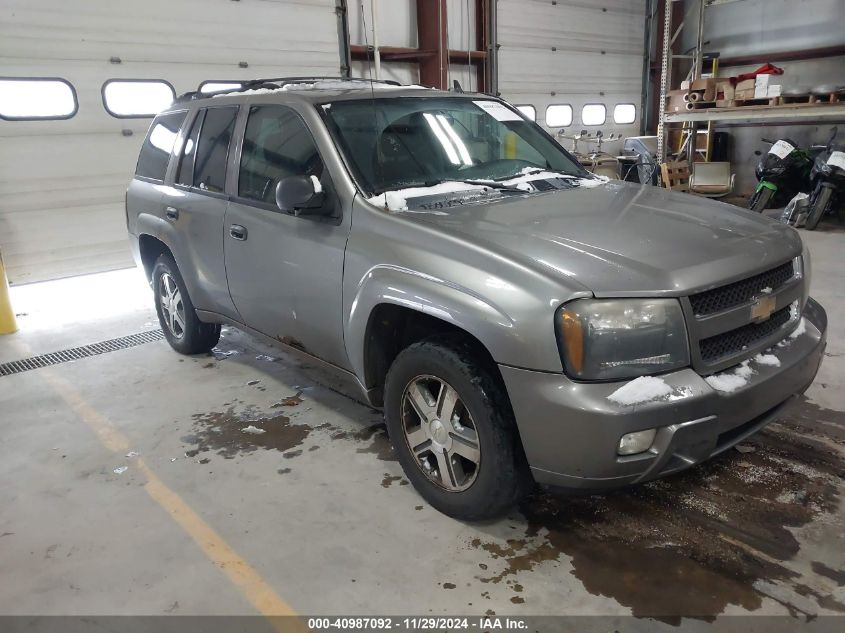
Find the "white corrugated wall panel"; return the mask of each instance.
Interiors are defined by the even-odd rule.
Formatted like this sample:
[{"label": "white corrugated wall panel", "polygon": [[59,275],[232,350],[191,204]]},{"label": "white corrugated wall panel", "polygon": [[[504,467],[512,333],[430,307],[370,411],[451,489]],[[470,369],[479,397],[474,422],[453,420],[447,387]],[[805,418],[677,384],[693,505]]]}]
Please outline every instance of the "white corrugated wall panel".
[{"label": "white corrugated wall panel", "polygon": [[[544,0],[499,0],[497,34],[499,46],[499,89],[503,97],[516,104],[531,104],[537,109],[537,122],[544,124],[545,108],[551,104],[568,104],[573,107],[574,119],[571,128],[578,130],[585,128],[580,121],[581,108],[587,103],[603,103],[607,106],[608,118],[606,125],[585,129],[601,129],[605,135],[614,132],[630,135],[638,133],[641,101],[644,45],[645,0],[606,0],[600,3],[587,0],[559,0],[555,3]],[[612,120],[613,108],[617,103],[634,103],[637,109],[637,119],[632,125],[615,125]]]},{"label": "white corrugated wall panel", "polygon": [[[84,0],[5,0],[0,8],[0,77],[53,76],[65,78],[76,87],[80,109],[74,118],[61,121],[20,122],[0,121],[0,248],[13,284],[93,272],[132,265],[127,245],[123,200],[150,119],[117,119],[104,111],[100,92],[103,82],[111,78],[167,79],[179,93],[195,89],[202,80],[295,75],[337,75],[341,72],[335,0],[243,0],[239,2],[212,2],[205,0]],[[121,58],[120,64],[109,63],[111,57]]]}]

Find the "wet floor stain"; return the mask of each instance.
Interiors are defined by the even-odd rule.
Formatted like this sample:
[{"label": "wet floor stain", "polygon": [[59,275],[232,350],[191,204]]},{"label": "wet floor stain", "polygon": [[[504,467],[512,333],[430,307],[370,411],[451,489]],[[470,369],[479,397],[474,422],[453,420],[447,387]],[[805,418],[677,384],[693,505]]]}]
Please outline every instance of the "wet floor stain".
[{"label": "wet floor stain", "polygon": [[370,441],[369,446],[358,448],[356,452],[361,453],[368,453],[376,455],[379,460],[384,461],[398,461],[394,452],[388,435],[386,426],[383,422],[379,422],[359,431],[350,434],[351,438],[357,441],[365,442]]},{"label": "wet floor stain", "polygon": [[392,476],[388,473],[385,473],[381,483],[381,487],[388,488],[395,482],[402,480],[402,476]]},{"label": "wet floor stain", "polygon": [[288,407],[292,407],[297,406],[303,402],[302,395],[302,391],[298,391],[295,395],[284,398],[280,402],[273,404],[271,408]]},{"label": "wet floor stain", "polygon": [[[203,452],[212,451],[226,459],[230,459],[262,449],[276,450],[285,453],[302,444],[314,428],[305,424],[292,424],[286,415],[262,416],[251,409],[238,413],[231,405],[227,410],[220,412],[200,413],[192,415],[193,423],[192,433],[181,438],[184,443],[196,445],[190,452],[194,455]],[[249,433],[241,430],[250,426],[260,429],[264,433]]]},{"label": "wet floor stain", "polygon": [[456,587],[456,585],[454,583],[446,582],[441,586],[445,589],[455,589]]},{"label": "wet floor stain", "polygon": [[[729,604],[753,611],[760,607],[764,597],[759,580],[783,585],[794,595],[812,597],[820,608],[845,613],[845,606],[816,588],[811,588],[786,563],[796,556],[800,545],[792,531],[824,516],[834,521],[845,471],[842,448],[822,424],[808,422],[819,415],[845,431],[845,413],[820,410],[806,399],[793,406],[781,420],[745,442],[756,450],[744,453],[733,450],[681,474],[639,486],[596,496],[564,497],[539,490],[519,508],[524,518],[510,517],[514,536],[503,541],[471,540],[471,546],[487,552],[491,556],[490,570],[477,576],[482,583],[511,583],[521,572],[529,572],[543,563],[557,565],[568,560],[573,574],[591,594],[609,597],[630,608],[634,615],[655,617],[674,623],[682,616],[709,618],[722,613]],[[841,582],[843,571],[823,569],[817,562],[817,573]],[[792,601],[769,594],[796,615],[803,613]]]}]

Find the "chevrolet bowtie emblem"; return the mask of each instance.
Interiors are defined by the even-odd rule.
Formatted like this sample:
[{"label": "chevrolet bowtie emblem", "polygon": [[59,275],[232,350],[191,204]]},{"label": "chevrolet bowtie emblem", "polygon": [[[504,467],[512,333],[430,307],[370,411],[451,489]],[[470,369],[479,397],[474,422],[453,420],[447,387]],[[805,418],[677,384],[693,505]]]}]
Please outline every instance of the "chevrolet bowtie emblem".
[{"label": "chevrolet bowtie emblem", "polygon": [[769,319],[775,310],[776,304],[776,298],[769,295],[760,295],[755,298],[751,306],[751,317],[752,321],[757,323],[765,321]]}]

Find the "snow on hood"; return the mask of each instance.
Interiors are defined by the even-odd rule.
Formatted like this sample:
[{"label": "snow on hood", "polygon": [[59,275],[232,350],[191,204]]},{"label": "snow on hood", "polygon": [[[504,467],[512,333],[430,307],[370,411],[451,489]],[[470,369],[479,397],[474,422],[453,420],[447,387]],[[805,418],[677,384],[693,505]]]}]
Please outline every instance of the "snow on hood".
[{"label": "snow on hood", "polygon": [[[422,196],[445,194],[463,191],[485,191],[493,188],[489,185],[492,181],[486,181],[482,179],[472,179],[472,183],[457,181],[449,181],[426,187],[415,187],[389,191],[367,199],[370,203],[380,207],[385,207],[393,211],[403,211],[408,210],[408,200]],[[585,178],[552,171],[539,170],[536,168],[526,167],[515,177],[507,180],[495,181],[496,185],[501,185],[518,188],[528,193],[538,190],[531,183],[538,180],[559,179],[564,179],[586,188],[597,187],[609,181],[607,177],[595,175]]]}]

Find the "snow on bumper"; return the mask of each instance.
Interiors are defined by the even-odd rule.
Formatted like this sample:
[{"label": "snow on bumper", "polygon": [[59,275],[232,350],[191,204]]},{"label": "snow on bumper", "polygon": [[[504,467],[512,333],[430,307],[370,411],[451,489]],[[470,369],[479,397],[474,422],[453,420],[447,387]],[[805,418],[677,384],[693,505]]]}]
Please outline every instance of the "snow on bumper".
[{"label": "snow on bumper", "polygon": [[[528,461],[538,482],[568,488],[593,489],[611,488],[651,479],[684,469],[722,451],[759,430],[774,418],[791,399],[805,390],[816,375],[825,348],[827,321],[825,311],[812,299],[805,310],[802,331],[770,350],[708,380],[689,368],[644,381],[639,379],[622,383],[578,383],[565,376],[501,366]],[[617,450],[622,435],[654,428],[659,430],[650,450],[635,455],[619,456]]]}]

